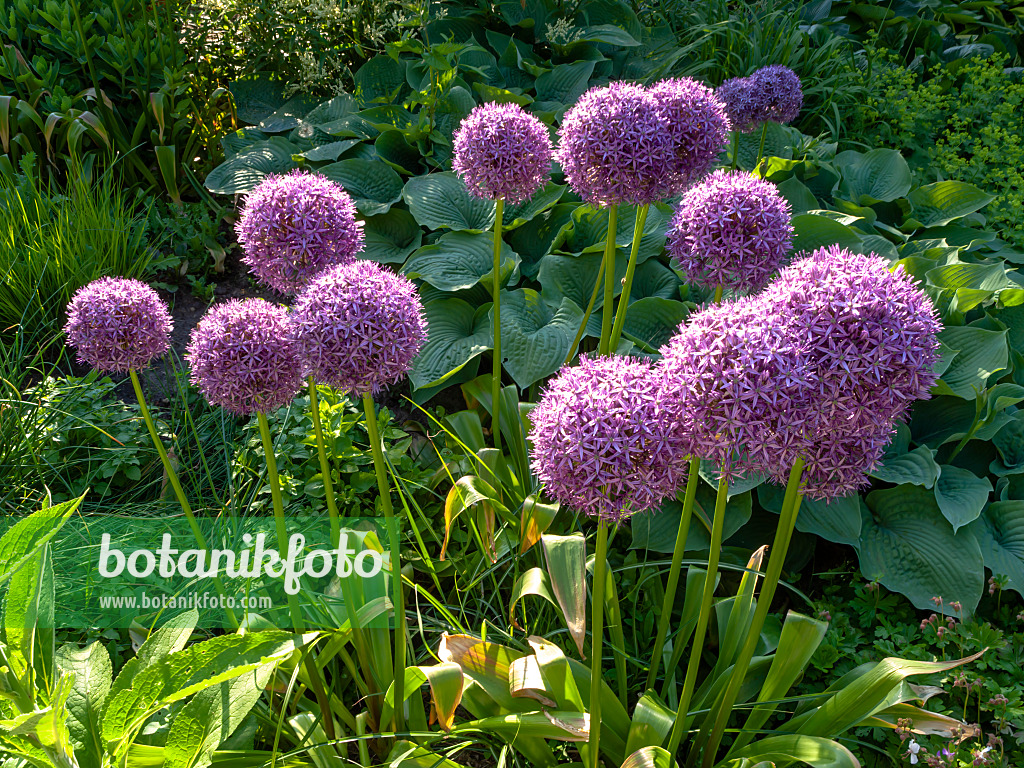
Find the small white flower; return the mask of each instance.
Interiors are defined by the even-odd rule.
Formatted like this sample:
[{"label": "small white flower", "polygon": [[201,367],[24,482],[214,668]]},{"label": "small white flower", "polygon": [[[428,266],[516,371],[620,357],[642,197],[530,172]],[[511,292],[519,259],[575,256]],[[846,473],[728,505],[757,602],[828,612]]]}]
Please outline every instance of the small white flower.
[{"label": "small white flower", "polygon": [[908,747],[908,752],[910,759],[910,764],[913,765],[919,762],[918,754],[922,747],[914,740],[910,740]]}]

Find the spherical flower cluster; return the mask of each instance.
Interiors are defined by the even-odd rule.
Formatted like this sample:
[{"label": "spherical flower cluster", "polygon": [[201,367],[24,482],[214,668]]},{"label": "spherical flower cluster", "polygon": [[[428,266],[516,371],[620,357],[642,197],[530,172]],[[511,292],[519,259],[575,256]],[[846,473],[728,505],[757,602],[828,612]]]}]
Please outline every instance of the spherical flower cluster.
[{"label": "spherical flower cluster", "polygon": [[243,261],[259,281],[282,293],[295,293],[315,274],[332,265],[352,261],[364,245],[363,222],[356,219],[356,208],[351,198],[340,185],[319,176],[299,169],[288,174],[269,176],[248,195],[236,226],[236,234],[244,252]]},{"label": "spherical flower cluster", "polygon": [[730,481],[740,474],[765,473],[782,453],[788,456],[807,448],[802,410],[793,406],[805,400],[810,378],[802,348],[773,319],[770,307],[755,298],[743,298],[733,302],[709,306],[693,314],[663,349],[657,372],[670,420],[686,429],[693,454],[712,461]]},{"label": "spherical flower cluster", "polygon": [[370,262],[356,262],[333,268],[315,278],[297,298],[292,317],[292,334],[308,369],[318,382],[357,393],[374,392],[404,376],[426,340],[426,320],[415,287],[409,280]]},{"label": "spherical flower cluster", "polygon": [[791,122],[798,117],[803,101],[801,82],[797,74],[791,69],[782,65],[770,65],[755,72],[751,77],[755,85],[761,109],[762,120],[770,120],[784,124]]},{"label": "spherical flower cluster", "polygon": [[486,199],[503,199],[510,203],[517,203],[529,198],[546,183],[550,173],[553,148],[548,130],[543,123],[516,104],[487,103],[476,107],[462,122],[454,136],[454,154],[452,167],[463,179],[472,195]]},{"label": "spherical flower cluster", "polygon": [[673,78],[657,82],[647,90],[655,99],[659,109],[667,124],[673,145],[674,160],[671,167],[672,185],[664,191],[663,196],[679,194],[706,174],[727,143],[730,126],[724,105],[708,87],[690,78]]},{"label": "spherical flower cluster", "polygon": [[168,351],[172,320],[167,307],[152,288],[140,281],[132,279],[104,277],[94,281],[76,291],[67,308],[68,319],[65,329],[68,344],[76,349],[79,361],[105,373],[123,373],[144,368],[154,359]]},{"label": "spherical flower cluster", "polygon": [[772,65],[760,69],[748,77],[731,78],[725,81],[716,89],[715,94],[724,104],[726,112],[733,128],[743,133],[748,133],[764,122],[773,121],[785,124],[794,120],[798,117],[803,101],[802,87],[798,76],[790,68],[780,65]]},{"label": "spherical flower cluster", "polygon": [[738,290],[759,289],[777,271],[790,251],[792,238],[791,209],[774,184],[744,172],[720,170],[689,190],[683,198],[669,229],[667,244],[668,253],[691,282],[711,288],[721,286]]},{"label": "spherical flower cluster", "polygon": [[[865,484],[865,474],[878,462],[893,430],[892,423],[905,417],[914,400],[927,397],[936,379],[933,368],[938,359],[938,334],[942,327],[932,303],[900,266],[893,273],[885,260],[874,255],[855,254],[838,246],[822,248],[784,269],[760,297],[776,315],[776,322],[805,352],[813,377],[813,390],[805,410],[811,449],[803,454],[807,460],[805,493],[812,498],[828,498],[846,494]],[[781,465],[774,474],[781,478],[785,469]],[[795,456],[790,455],[781,464],[790,465]]]},{"label": "spherical flower cluster", "polygon": [[663,396],[649,363],[621,357],[582,358],[578,366],[564,368],[549,384],[538,406],[531,412],[531,466],[552,497],[578,510],[613,521],[654,507],[675,491],[684,443],[678,427],[666,418],[662,405]]},{"label": "spherical flower cluster", "polygon": [[619,82],[590,89],[565,114],[559,132],[560,139],[556,157],[574,191],[591,205],[610,205],[622,203],[645,204],[659,199],[671,184],[674,150],[672,134],[655,97],[640,86]]},{"label": "spherical flower cluster", "polygon": [[210,309],[193,330],[185,356],[191,369],[191,380],[212,404],[219,405],[236,414],[245,415],[257,411],[268,413],[289,403],[301,387],[302,373],[298,345],[293,339],[288,313],[285,308],[260,299],[231,300]]}]

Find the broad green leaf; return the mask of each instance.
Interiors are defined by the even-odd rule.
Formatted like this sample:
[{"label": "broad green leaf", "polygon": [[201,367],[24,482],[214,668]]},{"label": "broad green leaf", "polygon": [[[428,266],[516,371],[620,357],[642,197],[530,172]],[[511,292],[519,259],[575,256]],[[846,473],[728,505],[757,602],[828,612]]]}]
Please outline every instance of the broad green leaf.
[{"label": "broad green leaf", "polygon": [[566,536],[543,534],[541,540],[551,587],[561,609],[570,635],[575,642],[581,658],[586,630],[586,540],[580,532]]},{"label": "broad green leaf", "polygon": [[985,506],[993,489],[990,481],[986,478],[980,478],[968,470],[955,466],[943,465],[934,489],[936,501],[942,513],[953,527],[954,532],[978,518]]},{"label": "broad green leaf", "polygon": [[[567,249],[576,252],[594,252],[603,253],[606,245],[609,215],[607,207],[596,207],[586,204],[577,207],[572,215],[572,226],[565,230]],[[643,237],[638,254],[637,264],[641,263],[654,254],[649,249],[645,249],[643,241],[654,235],[659,237],[658,242],[663,243],[665,224],[672,216],[672,208],[658,204],[651,204],[643,230]],[[618,209],[615,239],[617,248],[627,248],[631,245],[635,228],[636,206],[620,205]]]},{"label": "broad green leaf", "polygon": [[237,194],[250,192],[269,175],[283,173],[296,166],[292,156],[299,152],[300,148],[278,135],[266,140],[250,145],[211,171],[204,182],[207,189],[214,194]]},{"label": "broad green leaf", "polygon": [[398,208],[393,208],[384,214],[367,217],[364,221],[365,244],[363,250],[358,254],[359,258],[372,260],[382,264],[403,263],[422,244],[423,232],[409,212]]},{"label": "broad green leaf", "polygon": [[379,101],[391,103],[406,86],[405,67],[403,63],[383,54],[379,54],[367,60],[355,73],[354,78],[356,89],[354,95],[363,105]]},{"label": "broad green leaf", "polygon": [[[501,348],[504,368],[522,390],[560,369],[568,353],[570,344],[583,318],[583,311],[570,299],[563,299],[556,309],[547,304],[535,290],[525,288],[501,293]],[[493,308],[490,319],[493,325]]]},{"label": "broad green leaf", "polygon": [[241,150],[250,146],[260,141],[265,141],[271,137],[255,128],[247,127],[225,134],[221,139],[221,145],[224,151],[225,159],[230,159]]},{"label": "broad green leaf", "polygon": [[103,752],[103,745],[99,738],[99,727],[102,705],[111,686],[113,673],[110,656],[105,646],[98,640],[81,649],[70,645],[61,646],[56,655],[56,664],[64,673],[73,675],[73,686],[67,701],[69,717],[67,723],[72,740],[83,748],[83,752],[89,756],[83,767],[92,766],[99,767],[99,757]]},{"label": "broad green leaf", "polygon": [[854,250],[859,250],[862,241],[855,230],[839,222],[825,216],[813,213],[797,214],[792,219],[792,224],[794,229],[792,246],[795,253],[810,252],[818,248],[835,244]]},{"label": "broad green leaf", "polygon": [[[829,541],[856,547],[860,539],[862,518],[860,494],[855,493],[827,501],[804,498],[801,503],[796,523],[797,530],[819,536]],[[778,514],[782,508],[784,489],[776,485],[767,483],[757,487],[758,499],[762,506]]]},{"label": "broad green leaf", "polygon": [[250,125],[255,125],[270,115],[283,105],[287,100],[283,94],[286,83],[282,80],[276,78],[270,72],[258,72],[231,82],[229,89],[233,97],[237,115],[239,120]]},{"label": "broad green leaf", "polygon": [[948,346],[959,351],[933,390],[934,394],[949,394],[969,400],[974,400],[980,391],[985,389],[989,377],[994,373],[1005,369],[1008,363],[1007,331],[993,331],[971,326],[946,327],[940,334],[939,339]]},{"label": "broad green leaf", "polygon": [[258,128],[267,133],[278,133],[291,130],[298,127],[303,118],[316,106],[316,102],[309,96],[305,94],[297,94],[289,99],[272,113],[263,118],[258,124]]},{"label": "broad green leaf", "polygon": [[666,704],[649,689],[639,700],[632,718],[625,751],[632,755],[645,748],[661,747],[669,735],[675,718],[675,712],[665,705]]},{"label": "broad green leaf", "polygon": [[485,508],[504,507],[500,499],[500,494],[486,481],[476,475],[464,475],[457,480],[450,490],[446,498],[444,509],[444,538],[439,558],[444,561],[450,537],[451,529],[455,519],[468,509],[478,504],[483,504]]},{"label": "broad green leaf", "polygon": [[[494,237],[492,232],[474,233],[458,231],[444,234],[432,245],[423,246],[410,256],[403,270],[407,277],[421,279],[442,291],[455,291],[468,289],[481,283],[490,293],[494,277]],[[507,282],[519,263],[519,257],[503,240],[501,246],[499,284],[503,285]]]},{"label": "broad green leaf", "polygon": [[481,82],[473,82],[473,88],[481,97],[483,103],[514,103],[524,107],[535,100],[530,96]]},{"label": "broad green leaf", "polygon": [[516,608],[523,598],[530,595],[542,598],[560,611],[561,609],[552,589],[550,578],[547,572],[540,568],[534,567],[522,573],[513,586],[509,599],[509,618],[513,626],[525,631],[531,624],[528,620],[524,623],[520,622],[516,614]]},{"label": "broad green leaf", "polygon": [[794,214],[803,214],[810,210],[819,209],[819,203],[809,188],[796,177],[792,176],[777,185],[779,191],[789,203]]},{"label": "broad green leaf", "polygon": [[869,204],[878,201],[890,202],[906,196],[910,192],[912,184],[912,176],[909,166],[898,150],[889,149],[875,149],[864,153],[848,151],[837,154],[833,163],[842,170],[843,183],[848,186],[851,200],[861,204]]},{"label": "broad green leaf", "polygon": [[3,624],[2,629],[3,649],[7,674],[18,680],[23,688],[30,690],[44,686],[44,679],[50,675],[54,649],[54,589],[52,565],[49,544],[43,544],[12,577],[3,604]]},{"label": "broad green leaf", "polygon": [[928,283],[939,288],[956,290],[963,288],[967,288],[993,292],[1013,284],[1006,277],[1006,268],[1003,263],[993,264],[983,264],[963,262],[955,262],[929,270],[926,274]]},{"label": "broad green leaf", "polygon": [[378,157],[398,172],[410,176],[420,173],[424,170],[420,152],[415,146],[409,144],[401,130],[393,129],[383,131],[373,143]]},{"label": "broad green leaf", "polygon": [[414,387],[419,388],[440,384],[461,369],[474,358],[492,347],[492,335],[487,312],[484,307],[478,309],[459,299],[440,299],[427,302],[424,308],[428,326],[427,342],[413,362],[410,379]]},{"label": "broad green leaf", "polygon": [[677,274],[656,259],[650,259],[637,265],[631,289],[631,301],[637,301],[645,298],[654,297],[676,300],[680,298],[680,288],[682,284]]},{"label": "broad green leaf", "polygon": [[173,720],[167,735],[164,768],[204,768],[210,764],[213,751],[237,729],[259,698],[273,674],[274,666],[267,665],[201,691],[182,707]]},{"label": "broad green leaf", "polygon": [[998,452],[1001,460],[994,460],[990,466],[990,471],[998,476],[1002,476],[1024,472],[1024,411],[1018,410],[1012,416],[1006,424],[992,437],[991,442]]},{"label": "broad green leaf", "polygon": [[84,496],[51,506],[47,506],[20,520],[6,530],[0,540],[0,585],[6,582],[17,569],[36,553],[38,549],[49,542],[79,506]]},{"label": "broad green leaf", "polygon": [[[444,662],[436,665],[407,667],[405,671],[405,683],[404,692],[406,700],[418,693],[419,688],[425,683],[429,683],[432,707],[443,730],[450,731],[454,723],[455,712],[461,702],[465,681],[461,666],[454,662]],[[385,722],[393,716],[395,695],[393,683],[385,695],[384,707],[381,714],[381,720]]]},{"label": "broad green leaf", "polygon": [[993,201],[995,197],[970,184],[958,181],[946,180],[922,186],[914,190],[907,196],[912,206],[912,219],[907,225],[918,224],[923,227],[932,227],[945,225],[956,219],[979,210]]},{"label": "broad green leaf", "polygon": [[536,101],[551,101],[563,104],[571,104],[577,101],[587,89],[588,82],[593,72],[595,63],[591,61],[577,61],[572,63],[556,65],[552,70],[539,76],[536,81]]},{"label": "broad green leaf", "polygon": [[601,24],[584,28],[578,32],[578,36],[574,35],[575,40],[579,42],[599,42],[624,47],[638,46],[642,44],[624,29],[610,24]]},{"label": "broad green leaf", "polygon": [[319,168],[317,172],[329,179],[342,185],[352,197],[359,212],[365,216],[372,216],[387,213],[392,205],[401,199],[403,186],[401,179],[394,169],[384,162],[377,160],[367,160],[355,158],[344,160]]},{"label": "broad green leaf", "polygon": [[[603,257],[600,253],[585,253],[577,256],[555,253],[551,253],[541,258],[538,273],[538,281],[542,287],[542,296],[550,303],[559,303],[566,298],[571,299],[579,308],[585,308],[589,303],[600,269]],[[620,253],[616,255],[616,277],[614,291],[617,296],[622,291],[621,280],[625,275],[628,259]],[[595,311],[603,306],[603,290],[599,289],[594,307]]]},{"label": "broad green leaf", "polygon": [[324,126],[329,126],[354,115],[358,111],[358,106],[354,98],[349,94],[340,94],[335,97],[319,104],[305,115],[303,121],[327,133],[331,132]]},{"label": "broad green leaf", "polygon": [[331,142],[319,145],[310,150],[300,153],[298,156],[306,159],[312,162],[337,161],[341,155],[356,145],[360,143],[360,139],[346,139],[344,140]]},{"label": "broad green leaf", "polygon": [[979,518],[969,525],[969,529],[976,537],[979,543],[986,567],[995,575],[1008,577],[1007,586],[1024,596],[1024,501],[1000,501],[989,504]]},{"label": "broad green leaf", "polygon": [[566,187],[549,182],[544,188],[538,191],[529,199],[517,204],[506,205],[503,214],[503,228],[507,230],[516,228],[526,223],[545,211],[553,207],[561,199]]},{"label": "broad green leaf", "polygon": [[495,202],[470,195],[464,182],[453,172],[442,172],[411,178],[406,182],[402,195],[412,214],[419,224],[430,229],[450,229],[458,231],[483,232],[492,229],[494,222]]},{"label": "broad green leaf", "polygon": [[559,203],[549,210],[511,231],[508,240],[513,248],[523,259],[522,274],[530,279],[536,277],[539,270],[541,259],[550,252],[556,239],[563,228],[571,219],[571,215],[577,206],[573,203]]},{"label": "broad green leaf", "polygon": [[824,738],[806,735],[785,735],[765,737],[735,753],[733,757],[780,764],[803,763],[819,768],[860,768],[860,763],[848,749],[837,742]]},{"label": "broad green leaf", "polygon": [[683,302],[659,297],[648,297],[632,302],[628,307],[622,333],[643,349],[653,352],[657,351],[676,333],[681,323],[689,316],[689,308]]},{"label": "broad green leaf", "polygon": [[647,746],[632,752],[622,764],[620,768],[676,768],[676,763],[669,752],[660,746]]},{"label": "broad green leaf", "polygon": [[931,598],[942,597],[945,605],[958,600],[963,606],[965,615],[972,613],[980,600],[984,581],[982,556],[977,539],[969,529],[955,533],[943,517],[933,493],[914,485],[904,485],[891,489],[871,492],[867,496],[868,511],[863,515],[861,539],[857,548],[861,570],[867,579],[880,581],[886,588],[906,595],[916,607],[925,610],[933,608]]},{"label": "broad green leaf", "polygon": [[149,717],[163,707],[210,687],[268,665],[275,666],[302,646],[302,638],[277,629],[243,635],[223,635],[191,646],[150,665],[137,673],[127,688],[112,692],[104,712],[101,724],[101,734],[108,747],[119,753],[127,745]]},{"label": "broad green leaf", "polygon": [[933,451],[924,445],[905,454],[893,456],[887,456],[881,466],[869,472],[870,476],[883,481],[897,485],[907,483],[930,488],[934,485],[939,475],[939,465],[935,462]]}]

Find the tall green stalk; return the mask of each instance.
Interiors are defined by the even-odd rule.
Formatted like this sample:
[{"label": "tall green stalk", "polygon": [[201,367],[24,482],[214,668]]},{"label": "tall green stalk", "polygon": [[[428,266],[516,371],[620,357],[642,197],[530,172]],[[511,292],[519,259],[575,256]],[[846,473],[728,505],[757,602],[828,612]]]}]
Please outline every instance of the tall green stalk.
[{"label": "tall green stalk", "polygon": [[592,597],[591,687],[589,704],[590,728],[588,743],[590,768],[598,768],[600,761],[599,750],[601,715],[602,649],[603,641],[604,606],[608,533],[608,522],[602,517],[599,522],[596,543]]},{"label": "tall green stalk", "polygon": [[713,605],[724,525],[725,511],[728,495],[728,482],[720,477],[712,527],[708,563],[700,611],[692,645],[683,687],[669,742],[668,750],[671,755],[675,755],[681,742],[688,718],[688,712],[696,683],[696,679],[703,651],[705,636]]},{"label": "tall green stalk", "polygon": [[[288,550],[288,538],[285,523],[283,501],[275,454],[266,416],[261,410],[257,416],[267,468],[273,506],[278,547],[281,556],[285,557]],[[302,631],[301,612],[296,595],[289,594],[287,600],[293,628],[297,633]]]},{"label": "tall green stalk", "polygon": [[378,488],[384,514],[389,527],[392,570],[393,599],[395,623],[394,680],[393,678],[395,731],[400,732],[404,730],[404,684],[406,653],[406,639],[404,601],[402,585],[399,534],[390,496],[390,489],[374,403],[370,392],[365,392],[362,397],[367,431],[373,457]]},{"label": "tall green stalk", "polygon": [[500,272],[504,200],[499,198],[496,202],[494,230],[492,298],[494,322],[493,335],[492,390],[492,428],[494,447],[500,451],[501,444],[500,427],[500,410],[502,370],[500,308],[500,291],[501,287]]},{"label": "tall green stalk", "polygon": [[[802,498],[800,487],[805,461],[799,457],[794,463],[788,478],[783,504],[761,591],[745,643],[735,662],[729,683],[723,695],[704,754],[702,766],[709,768],[712,764],[734,704],[756,648],[779,581],[794,529]],[[745,728],[731,749],[738,749],[750,741],[752,734]],[[754,716],[752,711],[747,720]]]},{"label": "tall green stalk", "polygon": [[673,551],[673,555],[663,601],[646,687],[650,689],[654,688],[669,627],[681,570],[681,566],[692,515],[696,493],[700,481],[699,476],[700,458],[692,457],[689,463],[689,469],[681,518]]},{"label": "tall green stalk", "polygon": [[762,158],[765,144],[767,128],[767,122],[762,124],[762,128],[759,145],[757,156],[754,166],[754,170],[756,170],[760,163]]},{"label": "tall green stalk", "polygon": [[739,130],[732,130],[732,157],[731,170],[736,170],[738,166],[739,140]]},{"label": "tall green stalk", "polygon": [[608,346],[610,351],[616,349],[625,322],[628,304],[637,261],[639,245],[642,238],[643,229],[649,212],[649,204],[644,204],[637,209],[636,214],[635,225],[628,264],[621,294]]},{"label": "tall green stalk", "polygon": [[608,230],[604,255],[604,295],[603,300],[601,334],[599,349],[600,355],[606,355],[612,353],[609,344],[611,332],[614,295],[616,247],[617,217],[618,207],[614,204],[609,206]]},{"label": "tall green stalk", "polygon": [[605,266],[605,261],[603,257],[600,263],[598,274],[595,279],[594,288],[583,318],[574,340],[570,346],[568,354],[562,366],[570,363],[575,354],[584,334],[595,305],[597,297],[601,289]]},{"label": "tall green stalk", "polygon": [[[166,474],[181,508],[185,515],[197,543],[203,551],[208,551],[208,545],[202,533],[186,495],[181,485],[176,471],[170,461],[162,441],[159,436],[145,398],[137,373],[134,369],[130,369],[129,374],[138,403],[152,441],[157,451]],[[226,595],[220,576],[215,576],[214,583],[219,595]],[[231,608],[226,608],[230,623],[237,628],[238,624],[237,618]]]},{"label": "tall green stalk", "polygon": [[334,493],[332,477],[321,423],[319,401],[316,383],[311,374],[308,378],[308,386],[310,407],[318,453],[321,472],[323,479],[330,522],[331,541],[336,547],[340,536],[340,527],[339,514]]}]

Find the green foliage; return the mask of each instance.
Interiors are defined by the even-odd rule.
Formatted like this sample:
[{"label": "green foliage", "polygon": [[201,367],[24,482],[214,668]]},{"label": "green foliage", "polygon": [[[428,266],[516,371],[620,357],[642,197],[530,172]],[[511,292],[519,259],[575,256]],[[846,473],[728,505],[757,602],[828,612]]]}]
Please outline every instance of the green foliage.
[{"label": "green foliage", "polygon": [[74,291],[101,276],[147,277],[166,264],[153,249],[161,243],[162,233],[149,231],[146,207],[122,186],[114,169],[94,181],[76,173],[61,193],[37,181],[31,157],[24,165],[24,174],[0,176],[0,337],[8,336],[19,325],[26,329],[32,344],[53,339],[63,323],[64,309]]}]

